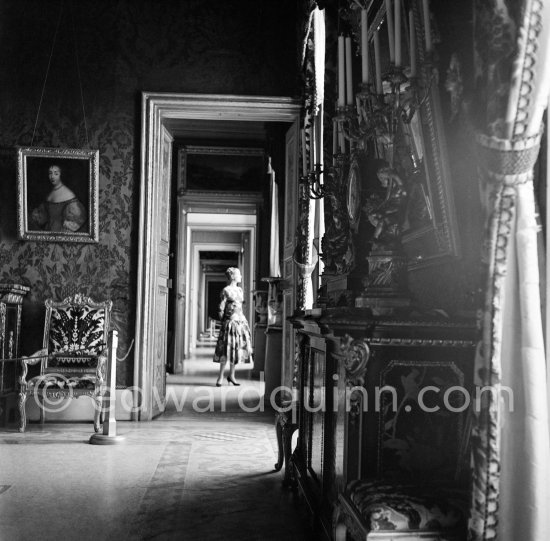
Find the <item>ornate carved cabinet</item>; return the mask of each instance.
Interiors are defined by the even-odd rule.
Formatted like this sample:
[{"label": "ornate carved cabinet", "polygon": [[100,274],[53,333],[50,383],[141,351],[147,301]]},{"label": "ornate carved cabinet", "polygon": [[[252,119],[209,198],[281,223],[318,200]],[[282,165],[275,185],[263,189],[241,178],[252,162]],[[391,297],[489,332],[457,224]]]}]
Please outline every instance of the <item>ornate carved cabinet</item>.
[{"label": "ornate carved cabinet", "polygon": [[325,537],[331,539],[333,514],[340,495],[350,481],[360,479],[383,480],[389,483],[442,480],[460,484],[467,453],[467,409],[472,388],[473,363],[476,332],[471,322],[417,317],[370,317],[365,309],[326,310],[322,315],[297,317],[292,320],[297,334],[298,408],[299,438],[292,462],[299,488]]},{"label": "ornate carved cabinet", "polygon": [[4,360],[0,364],[0,425],[12,420],[10,412],[15,411],[15,393],[17,389],[18,364],[15,360],[9,361],[20,356],[20,340],[22,307],[23,299],[30,289],[26,286],[10,283],[0,283],[0,359]]}]

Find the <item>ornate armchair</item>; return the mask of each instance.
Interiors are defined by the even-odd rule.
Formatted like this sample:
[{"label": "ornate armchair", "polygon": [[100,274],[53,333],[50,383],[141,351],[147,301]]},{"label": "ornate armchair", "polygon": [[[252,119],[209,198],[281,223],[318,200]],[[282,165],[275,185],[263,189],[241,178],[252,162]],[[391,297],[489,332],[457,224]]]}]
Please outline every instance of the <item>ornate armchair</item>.
[{"label": "ornate armchair", "polygon": [[[26,424],[25,404],[28,396],[34,396],[40,408],[40,420],[44,423],[46,410],[51,406],[57,409],[64,399],[78,398],[82,396],[89,396],[95,401],[94,428],[95,432],[99,431],[100,417],[108,355],[108,336],[112,301],[97,302],[80,294],[76,294],[58,303],[50,299],[45,301],[46,308],[43,343],[43,348],[32,355],[21,360],[20,388],[19,392],[20,432],[24,432]],[[27,379],[29,366],[40,364],[40,374]]]}]

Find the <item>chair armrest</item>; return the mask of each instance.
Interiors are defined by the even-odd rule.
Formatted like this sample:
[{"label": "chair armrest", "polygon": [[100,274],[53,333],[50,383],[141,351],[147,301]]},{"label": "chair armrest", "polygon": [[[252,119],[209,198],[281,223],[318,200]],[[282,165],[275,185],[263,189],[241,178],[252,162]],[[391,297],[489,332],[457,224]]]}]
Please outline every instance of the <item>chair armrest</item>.
[{"label": "chair armrest", "polygon": [[107,355],[104,350],[98,357],[98,360],[96,370],[97,385],[102,386],[105,380],[106,376],[107,359]]},{"label": "chair armrest", "polygon": [[22,385],[26,384],[26,378],[28,371],[28,366],[35,365],[42,361],[48,356],[48,352],[45,348],[37,351],[28,357],[24,356],[20,359],[22,369],[21,374],[19,378],[19,383]]}]

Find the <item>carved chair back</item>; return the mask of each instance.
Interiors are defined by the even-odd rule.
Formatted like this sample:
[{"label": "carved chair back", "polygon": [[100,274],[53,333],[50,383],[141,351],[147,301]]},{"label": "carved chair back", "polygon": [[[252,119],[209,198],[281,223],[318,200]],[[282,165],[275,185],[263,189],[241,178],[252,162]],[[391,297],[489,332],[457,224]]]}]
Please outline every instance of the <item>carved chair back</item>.
[{"label": "carved chair back", "polygon": [[47,350],[48,356],[43,358],[41,365],[41,374],[58,373],[67,376],[94,373],[98,366],[99,359],[106,353],[112,301],[95,302],[90,298],[77,294],[58,302],[49,299],[45,301],[46,311],[43,344],[43,348]]}]

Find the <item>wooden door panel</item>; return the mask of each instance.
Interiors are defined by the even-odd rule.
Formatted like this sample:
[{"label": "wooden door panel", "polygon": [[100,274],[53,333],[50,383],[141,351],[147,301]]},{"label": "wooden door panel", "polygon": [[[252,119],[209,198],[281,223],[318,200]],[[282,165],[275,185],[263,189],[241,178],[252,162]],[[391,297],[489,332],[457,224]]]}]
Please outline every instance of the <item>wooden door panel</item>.
[{"label": "wooden door panel", "polygon": [[168,341],[168,314],[169,280],[170,212],[171,176],[171,164],[172,138],[168,131],[163,127],[161,145],[159,150],[160,166],[158,212],[158,238],[156,258],[157,267],[154,296],[155,316],[153,338],[153,356],[151,368],[152,397],[151,406],[153,418],[164,410],[166,390],[166,372]]}]

